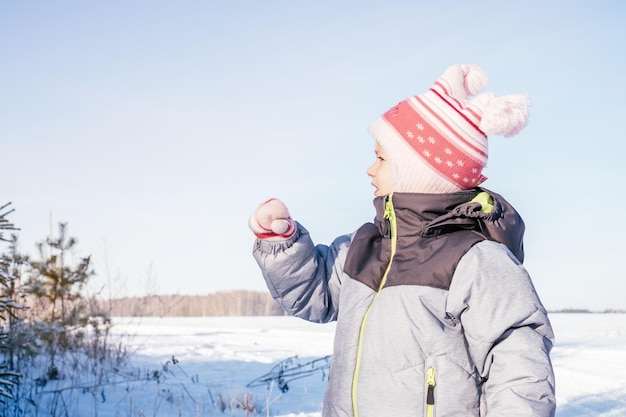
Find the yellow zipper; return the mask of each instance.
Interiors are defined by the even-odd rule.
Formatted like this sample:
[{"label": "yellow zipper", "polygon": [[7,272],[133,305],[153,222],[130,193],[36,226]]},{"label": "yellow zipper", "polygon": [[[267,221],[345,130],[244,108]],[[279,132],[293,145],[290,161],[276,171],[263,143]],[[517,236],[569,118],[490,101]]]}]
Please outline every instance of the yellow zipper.
[{"label": "yellow zipper", "polygon": [[435,401],[434,392],[435,384],[436,386],[435,379],[435,370],[433,367],[429,367],[427,371],[427,385],[426,408],[426,417],[433,417],[434,407]]},{"label": "yellow zipper", "polygon": [[352,401],[354,417],[358,417],[357,396],[357,392],[358,380],[360,371],[361,357],[363,345],[363,338],[367,319],[372,307],[376,301],[381,291],[385,284],[396,252],[397,242],[397,229],[395,213],[392,200],[392,193],[387,198],[385,204],[384,218],[390,221],[391,252],[390,259],[382,278],[376,294],[367,309],[363,317],[360,328],[357,350],[355,370],[353,375],[352,388]]}]

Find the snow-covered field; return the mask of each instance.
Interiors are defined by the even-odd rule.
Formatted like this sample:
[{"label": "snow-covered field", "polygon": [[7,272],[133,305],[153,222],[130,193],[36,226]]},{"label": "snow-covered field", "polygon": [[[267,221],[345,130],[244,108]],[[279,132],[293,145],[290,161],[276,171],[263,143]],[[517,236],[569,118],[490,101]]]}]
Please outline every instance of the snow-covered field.
[{"label": "snow-covered field", "polygon": [[[121,339],[132,351],[131,361],[133,372],[125,374],[137,376],[134,382],[113,383],[94,390],[76,394],[66,399],[79,416],[117,417],[154,416],[246,416],[243,404],[255,405],[247,415],[255,416],[319,417],[326,379],[327,355],[331,355],[334,324],[319,325],[288,317],[215,317],[211,318],[120,318],[115,320],[114,336]],[[626,314],[551,314],[551,319],[558,339],[552,355],[557,381],[558,417],[605,417],[626,416]],[[254,383],[287,358],[294,358],[283,368],[288,390],[281,391],[279,381]]]}]

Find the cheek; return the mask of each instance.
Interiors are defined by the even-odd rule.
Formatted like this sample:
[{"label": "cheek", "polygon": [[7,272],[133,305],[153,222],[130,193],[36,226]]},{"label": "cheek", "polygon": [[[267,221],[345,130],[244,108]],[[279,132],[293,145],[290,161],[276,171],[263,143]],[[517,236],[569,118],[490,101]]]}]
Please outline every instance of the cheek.
[{"label": "cheek", "polygon": [[381,176],[384,176],[385,180],[389,182],[390,184],[392,181],[392,168],[391,164],[386,164],[384,168],[384,169],[381,170]]},{"label": "cheek", "polygon": [[383,180],[387,189],[389,193],[393,191],[394,179],[393,168],[390,163],[386,168],[384,172],[384,180]]}]

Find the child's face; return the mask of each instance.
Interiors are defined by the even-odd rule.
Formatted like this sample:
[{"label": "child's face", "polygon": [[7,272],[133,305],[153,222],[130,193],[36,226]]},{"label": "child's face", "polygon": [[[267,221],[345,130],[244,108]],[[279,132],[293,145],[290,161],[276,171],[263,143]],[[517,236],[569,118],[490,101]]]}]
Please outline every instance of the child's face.
[{"label": "child's face", "polygon": [[375,187],[374,196],[382,196],[391,194],[392,190],[392,163],[387,158],[387,156],[383,148],[376,142],[375,150],[376,158],[375,162],[367,169],[367,174],[372,180],[371,184]]}]

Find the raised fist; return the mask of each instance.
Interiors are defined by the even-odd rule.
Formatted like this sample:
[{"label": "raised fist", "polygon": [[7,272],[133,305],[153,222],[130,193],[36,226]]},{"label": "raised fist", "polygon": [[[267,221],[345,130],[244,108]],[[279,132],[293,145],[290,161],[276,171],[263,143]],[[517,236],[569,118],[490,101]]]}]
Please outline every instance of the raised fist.
[{"label": "raised fist", "polygon": [[273,198],[266,201],[259,206],[251,216],[249,220],[249,227],[259,239],[276,241],[277,240],[283,240],[291,238],[295,233],[297,228],[296,224],[291,218],[288,210],[284,203],[277,199]]}]

